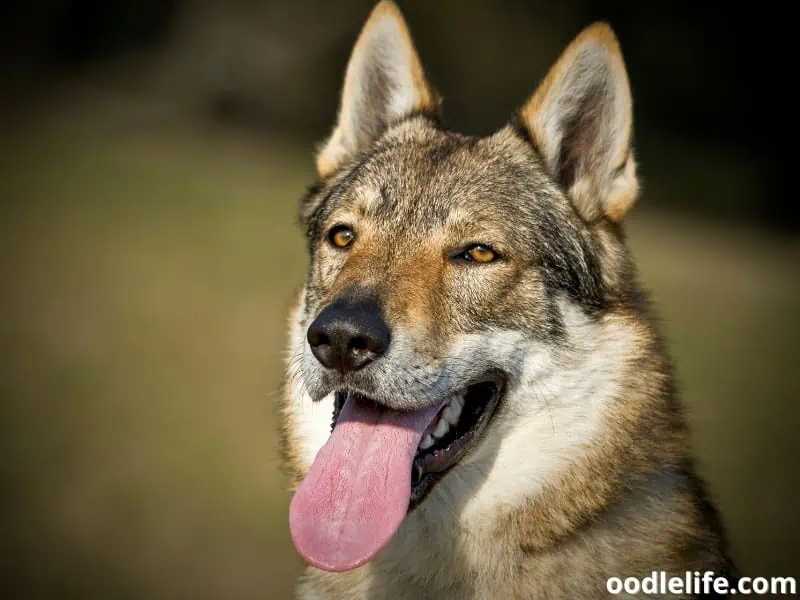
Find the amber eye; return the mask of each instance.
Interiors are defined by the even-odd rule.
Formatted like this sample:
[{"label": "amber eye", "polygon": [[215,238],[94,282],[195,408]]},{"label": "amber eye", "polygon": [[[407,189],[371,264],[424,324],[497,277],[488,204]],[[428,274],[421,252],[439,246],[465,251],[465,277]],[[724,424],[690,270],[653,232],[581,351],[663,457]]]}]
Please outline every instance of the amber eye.
[{"label": "amber eye", "polygon": [[333,228],[329,233],[329,240],[332,245],[338,248],[346,248],[354,241],[354,234],[352,230],[346,226],[340,225]]},{"label": "amber eye", "polygon": [[463,255],[465,259],[479,263],[489,263],[497,259],[497,254],[492,249],[487,246],[479,244],[476,244],[467,249]]}]

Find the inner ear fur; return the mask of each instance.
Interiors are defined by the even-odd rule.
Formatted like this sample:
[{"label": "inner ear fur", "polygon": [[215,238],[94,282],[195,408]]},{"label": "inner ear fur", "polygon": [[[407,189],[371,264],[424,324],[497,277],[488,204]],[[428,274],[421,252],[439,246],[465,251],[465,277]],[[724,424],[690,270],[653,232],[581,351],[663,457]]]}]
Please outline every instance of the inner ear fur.
[{"label": "inner ear fur", "polygon": [[540,152],[551,175],[564,189],[582,218],[590,223],[602,216],[619,222],[632,206],[638,194],[635,160],[630,146],[632,133],[632,103],[628,78],[617,38],[608,24],[600,22],[589,26],[570,44],[550,70],[536,91],[520,111],[520,120]]},{"label": "inner ear fur", "polygon": [[339,109],[338,120],[332,134],[322,146],[317,156],[317,169],[321,178],[326,178],[345,164],[366,150],[379,139],[391,124],[419,111],[434,116],[438,115],[440,100],[428,83],[405,20],[397,6],[392,1],[384,0],[375,7],[366,22],[352,51],[346,71]]}]

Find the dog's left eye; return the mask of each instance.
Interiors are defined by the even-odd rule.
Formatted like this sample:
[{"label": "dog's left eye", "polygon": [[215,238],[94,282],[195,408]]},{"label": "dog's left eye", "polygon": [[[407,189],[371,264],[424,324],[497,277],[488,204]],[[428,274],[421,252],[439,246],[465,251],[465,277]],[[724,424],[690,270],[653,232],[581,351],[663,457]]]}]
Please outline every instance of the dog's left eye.
[{"label": "dog's left eye", "polygon": [[498,257],[497,253],[490,247],[482,244],[474,244],[466,249],[456,257],[472,262],[481,263],[490,263],[496,260]]}]

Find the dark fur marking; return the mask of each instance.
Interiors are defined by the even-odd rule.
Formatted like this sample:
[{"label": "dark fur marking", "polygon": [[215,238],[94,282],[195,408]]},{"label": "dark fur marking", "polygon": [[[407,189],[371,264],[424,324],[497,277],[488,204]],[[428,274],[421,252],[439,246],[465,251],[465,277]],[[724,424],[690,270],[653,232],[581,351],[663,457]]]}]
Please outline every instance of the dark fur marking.
[{"label": "dark fur marking", "polygon": [[442,130],[443,127],[441,117],[438,110],[424,109],[413,110],[401,118],[393,121],[389,124],[389,129],[393,128],[413,120],[419,119],[423,119],[428,122],[429,125],[435,129]]},{"label": "dark fur marking", "polygon": [[566,192],[573,184],[582,165],[586,170],[592,170],[596,166],[591,164],[581,165],[594,155],[601,155],[605,153],[605,148],[594,148],[598,142],[600,125],[607,92],[604,88],[605,84],[597,84],[587,91],[581,101],[580,105],[563,123],[563,134],[558,155],[558,163],[555,169],[554,177]]},{"label": "dark fur marking", "polygon": [[518,137],[527,142],[534,151],[541,162],[541,164],[546,165],[543,154],[538,144],[531,134],[530,131],[524,123],[519,113],[516,113],[509,123],[510,128]]},{"label": "dark fur marking", "polygon": [[562,292],[585,309],[589,315],[597,316],[609,307],[609,300],[603,284],[599,265],[586,237],[578,230],[574,235],[570,235],[549,211],[542,210],[538,217],[544,221],[541,230],[545,242],[542,249],[536,252],[544,280],[549,289]]}]

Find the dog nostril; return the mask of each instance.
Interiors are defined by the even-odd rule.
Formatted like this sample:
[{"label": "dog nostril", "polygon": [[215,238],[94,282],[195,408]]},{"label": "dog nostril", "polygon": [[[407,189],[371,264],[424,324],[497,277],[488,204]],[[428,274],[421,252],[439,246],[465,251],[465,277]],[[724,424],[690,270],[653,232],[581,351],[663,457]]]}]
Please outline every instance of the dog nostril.
[{"label": "dog nostril", "polygon": [[354,350],[361,351],[368,349],[368,344],[367,340],[363,337],[356,337],[351,340],[349,344],[350,348]]},{"label": "dog nostril", "polygon": [[315,347],[325,345],[330,345],[330,340],[329,336],[325,333],[317,329],[313,328],[308,330],[307,339],[310,346]]}]

